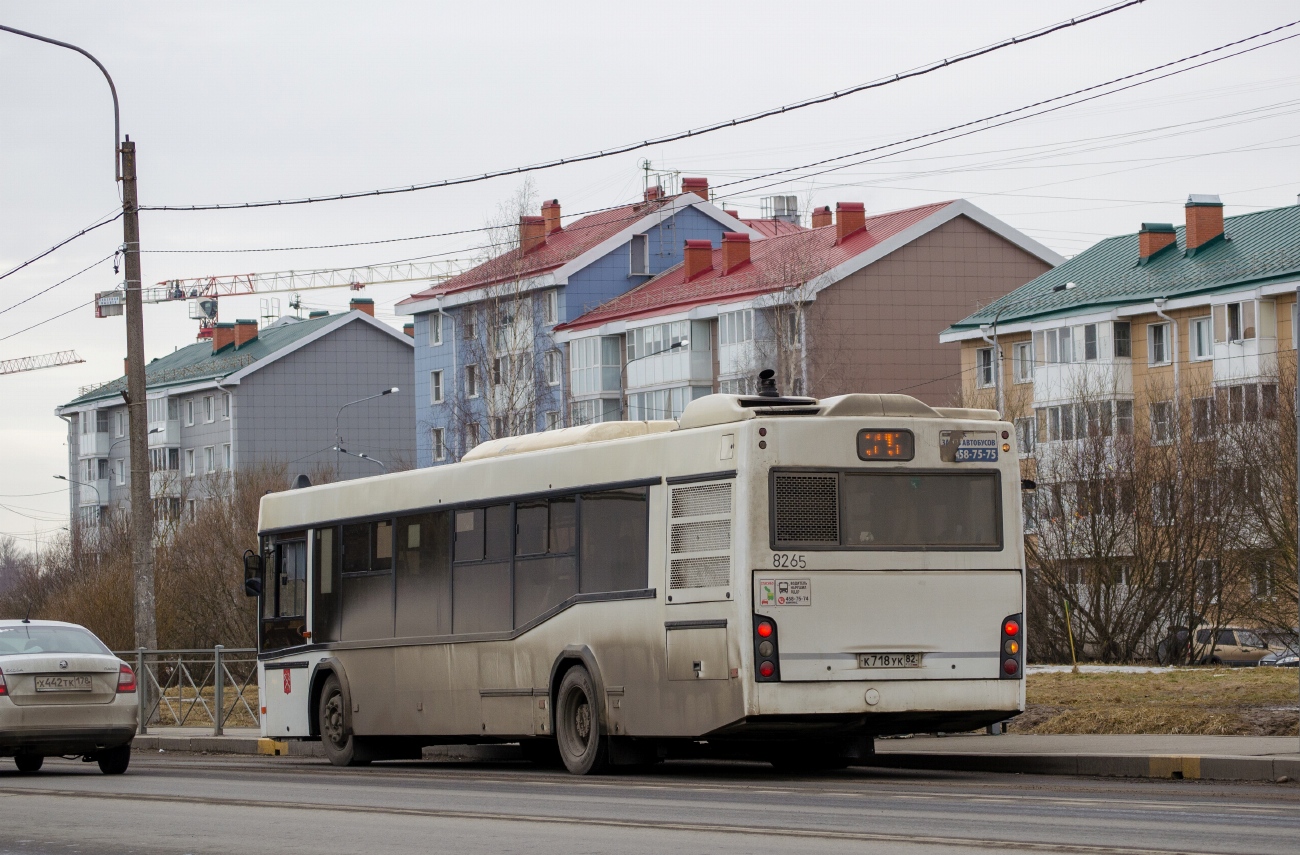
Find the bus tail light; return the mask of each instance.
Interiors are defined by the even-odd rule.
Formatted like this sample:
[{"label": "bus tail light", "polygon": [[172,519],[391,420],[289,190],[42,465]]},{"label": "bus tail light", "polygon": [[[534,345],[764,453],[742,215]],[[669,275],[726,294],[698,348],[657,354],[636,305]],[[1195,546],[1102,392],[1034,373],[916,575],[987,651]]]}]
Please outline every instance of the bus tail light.
[{"label": "bus tail light", "polygon": [[3,673],[3,669],[0,669],[0,696],[4,696],[7,695],[7,687]]},{"label": "bus tail light", "polygon": [[136,677],[131,667],[126,664],[120,664],[117,688],[117,693],[135,693],[137,688]]},{"label": "bus tail light", "polygon": [[761,615],[754,615],[755,680],[759,682],[776,682],[780,680],[780,675],[777,626],[772,618]]},{"label": "bus tail light", "polygon": [[1006,618],[1002,621],[1000,636],[1000,679],[1021,679],[1023,675],[1024,652],[1023,647],[1023,617],[1020,613]]}]

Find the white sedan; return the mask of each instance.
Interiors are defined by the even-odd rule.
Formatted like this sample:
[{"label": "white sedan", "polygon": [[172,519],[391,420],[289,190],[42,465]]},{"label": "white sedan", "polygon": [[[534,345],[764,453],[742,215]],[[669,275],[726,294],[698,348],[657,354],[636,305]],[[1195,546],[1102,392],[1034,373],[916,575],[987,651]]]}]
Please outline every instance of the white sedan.
[{"label": "white sedan", "polygon": [[138,719],[137,679],[130,665],[116,657],[95,635],[77,624],[37,620],[0,620],[0,757],[12,756],[20,772],[37,772],[46,756],[79,756],[96,761],[104,774],[121,774],[127,770]]}]

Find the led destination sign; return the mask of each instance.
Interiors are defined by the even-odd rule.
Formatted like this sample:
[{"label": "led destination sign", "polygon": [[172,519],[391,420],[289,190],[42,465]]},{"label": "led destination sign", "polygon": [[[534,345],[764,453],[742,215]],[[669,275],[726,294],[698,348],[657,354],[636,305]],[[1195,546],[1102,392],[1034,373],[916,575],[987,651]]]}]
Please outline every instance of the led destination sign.
[{"label": "led destination sign", "polygon": [[880,431],[863,429],[857,433],[857,452],[860,460],[880,460],[911,461],[914,456],[914,436],[909,430]]}]

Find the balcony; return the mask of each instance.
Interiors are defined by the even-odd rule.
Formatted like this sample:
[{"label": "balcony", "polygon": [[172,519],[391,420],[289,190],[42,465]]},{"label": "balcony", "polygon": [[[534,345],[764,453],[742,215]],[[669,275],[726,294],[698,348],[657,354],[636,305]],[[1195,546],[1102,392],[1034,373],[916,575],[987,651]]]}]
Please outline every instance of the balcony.
[{"label": "balcony", "polygon": [[148,423],[148,443],[150,448],[165,446],[176,446],[180,444],[180,423],[178,419],[168,420]]},{"label": "balcony", "polygon": [[107,457],[114,441],[108,431],[92,433],[83,433],[78,435],[78,454],[79,458]]},{"label": "balcony", "polygon": [[108,504],[110,493],[110,482],[108,478],[104,478],[73,485],[77,491],[77,505],[82,506],[99,506]]},{"label": "balcony", "polygon": [[644,389],[668,385],[711,385],[713,377],[712,353],[708,350],[698,350],[679,349],[664,352],[631,361],[627,365],[627,390]]},{"label": "balcony", "polygon": [[1213,347],[1213,379],[1215,384],[1277,376],[1277,339],[1273,337],[1261,337],[1253,339],[1215,343]]},{"label": "balcony", "polygon": [[1039,365],[1034,368],[1034,404],[1064,402],[1085,399],[1106,399],[1118,397],[1127,397],[1133,395],[1132,362],[1126,358],[1116,358],[1112,360],[1093,360],[1082,362]]},{"label": "balcony", "polygon": [[150,472],[150,495],[154,497],[179,496],[182,492],[182,474],[176,470],[161,470]]}]

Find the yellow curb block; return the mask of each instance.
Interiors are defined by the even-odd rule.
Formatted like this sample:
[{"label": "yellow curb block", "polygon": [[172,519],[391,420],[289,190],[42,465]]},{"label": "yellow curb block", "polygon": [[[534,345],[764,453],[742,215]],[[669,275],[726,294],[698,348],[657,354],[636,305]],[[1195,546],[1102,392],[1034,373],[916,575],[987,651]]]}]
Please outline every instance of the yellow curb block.
[{"label": "yellow curb block", "polygon": [[1149,757],[1149,777],[1184,779],[1201,779],[1201,756],[1156,755]]},{"label": "yellow curb block", "polygon": [[267,738],[259,738],[257,745],[257,753],[261,755],[283,756],[287,756],[289,752],[288,742]]}]

